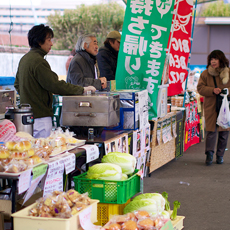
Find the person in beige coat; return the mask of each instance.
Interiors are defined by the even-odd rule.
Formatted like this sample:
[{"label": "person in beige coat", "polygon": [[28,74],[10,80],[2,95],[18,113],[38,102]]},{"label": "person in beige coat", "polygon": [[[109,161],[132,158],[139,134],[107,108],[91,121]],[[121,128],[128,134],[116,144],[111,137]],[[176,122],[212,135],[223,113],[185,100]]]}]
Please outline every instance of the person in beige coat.
[{"label": "person in beige coat", "polygon": [[216,96],[222,92],[224,88],[228,88],[230,93],[229,66],[229,60],[225,56],[223,52],[219,50],[214,50],[208,55],[207,62],[207,69],[202,72],[197,86],[197,89],[200,95],[204,96],[204,114],[205,118],[206,140],[205,146],[206,162],[205,160],[206,165],[211,165],[213,160],[213,156],[215,149],[217,134],[218,132],[218,138],[216,156],[216,164],[223,164],[223,158],[227,143],[229,133],[229,129],[223,129],[216,124],[218,112],[216,110]]}]

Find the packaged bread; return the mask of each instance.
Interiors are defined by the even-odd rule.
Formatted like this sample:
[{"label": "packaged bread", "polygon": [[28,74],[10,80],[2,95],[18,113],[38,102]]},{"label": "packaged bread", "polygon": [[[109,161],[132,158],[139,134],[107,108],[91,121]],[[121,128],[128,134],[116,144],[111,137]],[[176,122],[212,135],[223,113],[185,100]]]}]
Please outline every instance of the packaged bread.
[{"label": "packaged bread", "polygon": [[12,173],[18,173],[24,171],[28,168],[28,166],[23,160],[19,160],[13,159],[7,166],[6,164],[5,171],[5,172]]},{"label": "packaged bread", "polygon": [[18,142],[13,141],[9,141],[5,143],[5,147],[6,146],[8,150],[16,150],[16,147],[15,147],[17,143]]},{"label": "packaged bread", "polygon": [[9,150],[4,149],[6,150],[3,149],[1,150],[0,151],[0,159],[7,159],[10,155],[10,154]]},{"label": "packaged bread", "polygon": [[32,146],[30,141],[26,140],[25,141],[21,141],[17,142],[15,146],[15,150],[22,151],[26,151],[30,149],[31,147]]},{"label": "packaged bread", "polygon": [[8,149],[14,151],[20,151],[22,152],[30,149],[31,147],[31,142],[27,140],[23,141],[19,141],[17,142],[13,141],[9,141],[5,143],[5,145],[7,148]]},{"label": "packaged bread", "polygon": [[38,164],[42,162],[42,160],[39,156],[35,155],[34,156],[24,159],[24,162],[29,166],[33,166]]},{"label": "packaged bread", "polygon": [[11,151],[10,154],[9,158],[16,159],[20,160],[25,159],[29,157],[28,152],[28,151],[21,152],[19,151]]},{"label": "packaged bread", "polygon": [[35,155],[39,156],[40,158],[49,159],[50,154],[51,154],[53,149],[52,147],[47,145],[47,146],[36,148],[34,149],[35,153]]}]

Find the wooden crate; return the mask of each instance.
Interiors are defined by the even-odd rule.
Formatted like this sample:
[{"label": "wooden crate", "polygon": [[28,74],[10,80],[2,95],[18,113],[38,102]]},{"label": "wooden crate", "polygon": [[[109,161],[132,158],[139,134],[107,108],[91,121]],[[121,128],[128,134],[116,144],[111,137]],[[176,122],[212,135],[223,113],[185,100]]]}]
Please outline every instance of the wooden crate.
[{"label": "wooden crate", "polygon": [[180,230],[184,228],[183,223],[183,221],[185,217],[183,216],[177,216],[177,218],[173,221],[172,222],[174,229],[175,230]]}]

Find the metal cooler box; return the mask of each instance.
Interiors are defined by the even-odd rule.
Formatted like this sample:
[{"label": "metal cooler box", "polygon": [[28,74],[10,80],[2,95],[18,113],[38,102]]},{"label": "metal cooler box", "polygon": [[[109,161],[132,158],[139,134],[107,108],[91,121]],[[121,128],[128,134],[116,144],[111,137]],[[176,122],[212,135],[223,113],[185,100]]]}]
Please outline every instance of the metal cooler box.
[{"label": "metal cooler box", "polygon": [[62,105],[62,125],[67,126],[80,126],[101,127],[105,127],[114,125],[120,122],[120,100],[118,94],[110,93],[96,93],[96,94],[76,96],[63,96]]}]

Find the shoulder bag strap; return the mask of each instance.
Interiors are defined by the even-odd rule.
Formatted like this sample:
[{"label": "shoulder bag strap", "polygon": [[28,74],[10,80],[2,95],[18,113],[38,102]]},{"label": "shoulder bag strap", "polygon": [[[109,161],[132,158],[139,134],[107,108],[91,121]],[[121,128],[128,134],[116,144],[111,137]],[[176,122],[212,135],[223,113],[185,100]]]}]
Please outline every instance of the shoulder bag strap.
[{"label": "shoulder bag strap", "polygon": [[214,82],[216,89],[217,87],[217,85],[216,80],[214,75],[213,78]]}]

